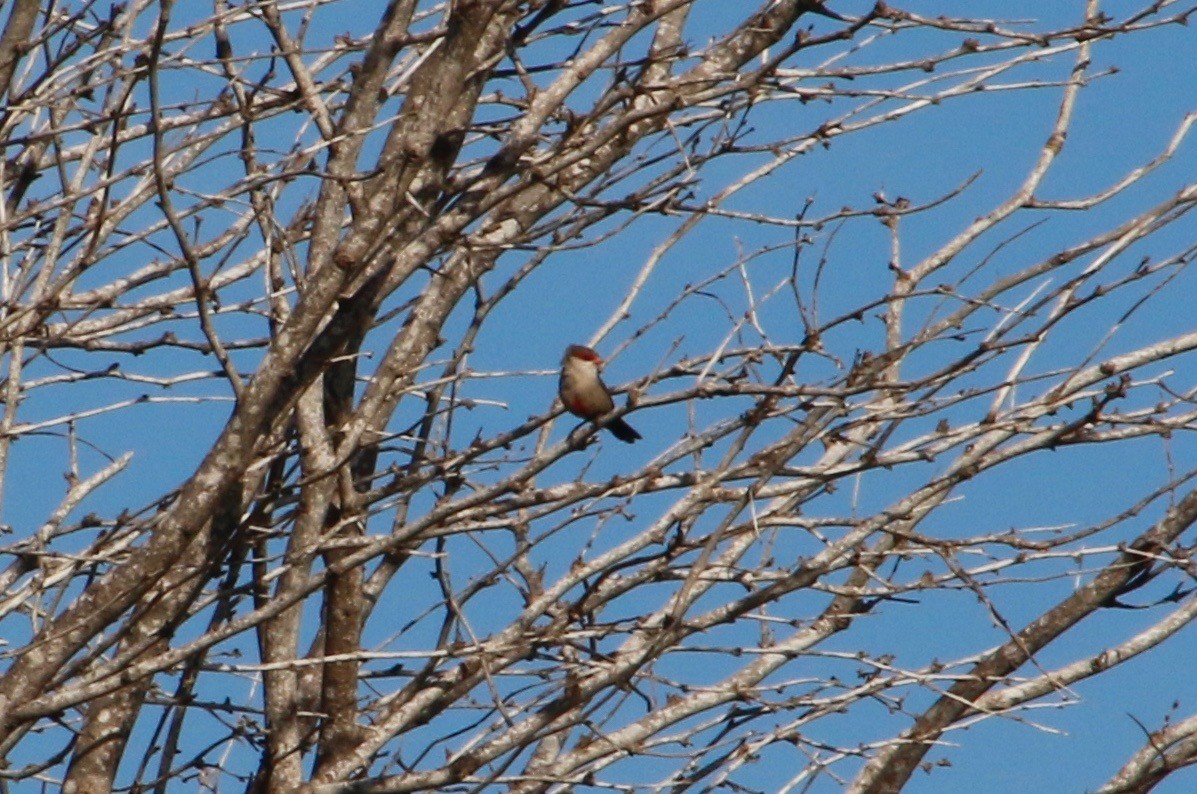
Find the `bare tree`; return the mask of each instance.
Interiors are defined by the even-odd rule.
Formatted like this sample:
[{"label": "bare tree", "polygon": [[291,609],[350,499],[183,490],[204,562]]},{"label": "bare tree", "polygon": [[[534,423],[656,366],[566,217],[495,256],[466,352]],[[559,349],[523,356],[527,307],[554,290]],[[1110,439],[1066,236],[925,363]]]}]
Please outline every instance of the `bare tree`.
[{"label": "bare tree", "polygon": [[[14,0],[0,42],[4,137],[1,336],[5,357],[0,465],[6,483],[0,779],[60,783],[77,792],[164,790],[185,780],[206,788],[312,792],[567,788],[800,790],[832,782],[858,792],[899,791],[916,772],[970,751],[961,729],[988,719],[1036,732],[1035,708],[1076,703],[1075,685],[1135,664],[1193,620],[1194,471],[1187,431],[1196,427],[1193,314],[1167,310],[1191,288],[1197,182],[1161,182],[1196,117],[1177,118],[1157,154],[1097,191],[1067,196],[1049,184],[1105,47],[1178,30],[1195,12],[1192,3],[1070,4],[1067,24],[923,15],[896,6],[771,0],[755,8],[690,0],[455,0],[441,4],[392,0],[375,20],[336,0],[36,4]],[[858,137],[883,161],[886,136],[918,114],[1016,91],[1051,130],[1013,189],[990,201],[964,182],[932,196],[917,185],[856,185],[868,202],[828,208],[812,185],[766,190],[767,177]],[[960,495],[1018,501],[1003,473],[1025,462],[1058,483],[1120,465],[1151,439],[1159,473],[1131,477],[1104,519],[996,525]],[[598,346],[619,364],[606,374],[645,440],[619,448],[552,403],[555,358],[569,341]],[[1144,791],[1197,760],[1197,717],[1183,715],[1144,726],[1143,751],[1111,761],[1107,791]],[[545,294],[546,282],[615,298],[609,319],[555,339],[544,316],[577,296]],[[745,240],[738,256],[716,252],[667,277],[669,258],[714,227]],[[875,627],[940,626],[925,654],[878,647]],[[615,267],[606,246],[620,239],[640,251],[633,267]],[[503,317],[522,316],[524,353],[515,354]],[[925,220],[941,230],[933,246],[909,230]],[[977,151],[976,168],[1012,168]],[[1124,332],[1150,316],[1150,335]],[[1045,218],[1064,231],[1036,237]],[[980,610],[952,609],[962,593]]]}]

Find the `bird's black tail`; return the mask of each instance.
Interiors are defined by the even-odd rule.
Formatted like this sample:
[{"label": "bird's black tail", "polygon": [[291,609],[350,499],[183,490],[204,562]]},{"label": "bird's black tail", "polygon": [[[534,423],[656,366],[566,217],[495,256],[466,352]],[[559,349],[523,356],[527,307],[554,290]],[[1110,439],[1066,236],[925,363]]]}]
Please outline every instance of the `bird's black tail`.
[{"label": "bird's black tail", "polygon": [[615,437],[626,443],[631,443],[643,437],[637,431],[621,418],[616,418],[606,423],[605,427],[612,432]]}]

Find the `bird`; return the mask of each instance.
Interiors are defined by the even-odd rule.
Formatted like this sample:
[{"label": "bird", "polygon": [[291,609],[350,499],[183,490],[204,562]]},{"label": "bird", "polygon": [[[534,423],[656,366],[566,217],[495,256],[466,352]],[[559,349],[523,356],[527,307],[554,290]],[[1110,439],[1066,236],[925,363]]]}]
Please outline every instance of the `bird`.
[{"label": "bird", "polygon": [[603,417],[613,411],[615,407],[611,393],[598,374],[604,360],[597,352],[583,345],[571,344],[566,349],[562,362],[562,368],[559,383],[559,396],[564,407],[572,414],[605,427],[618,439],[626,443],[631,443],[643,437],[622,418],[614,418],[602,421]]}]

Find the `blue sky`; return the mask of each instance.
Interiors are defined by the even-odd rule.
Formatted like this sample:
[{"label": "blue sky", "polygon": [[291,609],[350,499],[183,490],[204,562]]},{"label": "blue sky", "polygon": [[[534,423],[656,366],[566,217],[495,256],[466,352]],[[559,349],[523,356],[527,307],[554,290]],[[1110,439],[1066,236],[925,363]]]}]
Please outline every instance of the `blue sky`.
[{"label": "blue sky", "polygon": [[[926,202],[981,174],[960,198],[935,211],[908,219],[902,231],[905,261],[916,262],[1017,188],[1050,130],[1062,91],[1050,88],[1008,90],[954,100],[868,132],[835,140],[828,150],[816,149],[731,202],[734,208],[786,214],[813,197],[815,217],[845,205],[867,206],[874,190]],[[927,759],[948,758],[952,766],[915,776],[907,790],[914,792],[1082,791],[1100,786],[1146,738],[1136,720],[1151,728],[1191,713],[1197,701],[1197,685],[1185,674],[1197,652],[1197,642],[1191,631],[1120,670],[1073,687],[1081,703],[1029,713],[1048,730],[998,718],[946,736],[951,748]],[[1083,90],[1065,148],[1041,194],[1052,199],[1079,198],[1106,187],[1162,151],[1186,113],[1194,110],[1197,59],[1176,56],[1197,46],[1192,28],[1172,27],[1095,46],[1092,73],[1118,67]],[[1181,471],[1197,462],[1191,439],[1177,437],[1165,445],[1155,438],[1110,449],[1072,450],[1008,465],[961,489],[964,499],[929,522],[925,531],[967,534],[1029,526],[1080,525],[1106,519],[1164,481],[1170,461]],[[670,231],[670,222],[652,220],[630,234],[564,260],[535,276],[542,305],[495,318],[507,331],[479,347],[475,365],[509,363],[514,348],[531,368],[551,369],[562,339],[584,341],[604,322],[646,256]],[[867,627],[843,637],[846,650],[865,639],[868,649],[910,661],[951,658],[1004,640],[970,593],[960,592],[926,599],[927,606],[886,605],[865,620]],[[1047,220],[1008,249],[1012,266],[1072,244],[1180,189],[1197,171],[1197,144],[1187,140],[1172,162],[1124,194],[1087,213],[1031,213],[1006,231]],[[654,285],[601,349],[613,349],[686,283],[746,250],[785,243],[787,230],[711,221],[666,256]],[[832,242],[833,273],[823,299],[829,315],[838,300],[853,305],[857,290],[885,290],[888,237],[882,227],[861,222],[849,227]],[[1197,284],[1189,271],[1129,322],[1109,344],[1111,353],[1192,328],[1192,300]],[[1042,654],[1043,666],[1064,663],[1127,638],[1170,609],[1167,605],[1143,612],[1106,611]],[[1086,577],[1033,587],[1009,584],[990,593],[1016,629],[1069,592]],[[1100,309],[1068,327],[1036,357],[1034,370],[1047,371],[1088,350],[1114,316]],[[615,471],[652,454],[657,439],[683,430],[680,416],[644,410],[631,418],[649,440],[642,448],[605,450],[596,473]],[[966,13],[1058,23],[1079,18],[1079,3],[970,3]],[[761,138],[814,126],[826,111],[823,107],[779,104],[752,116]],[[609,366],[611,381],[634,378],[664,355],[674,338],[663,331],[637,341]],[[717,308],[693,308],[678,353],[698,353],[720,336],[725,325]],[[884,505],[908,483],[901,472],[879,472],[864,477],[859,495],[865,505]],[[1193,245],[1192,223],[1179,223],[1143,248],[1155,257]],[[850,744],[872,734],[865,715],[828,721],[826,738]],[[1004,82],[1066,78],[1072,59],[1063,58],[1012,72]],[[766,791],[789,776],[790,765],[765,759],[752,779]],[[954,3],[915,3],[902,6],[929,15],[966,11]],[[790,252],[781,250],[756,265],[784,275]],[[1189,791],[1193,777],[1181,773],[1160,787],[1161,791]],[[924,43],[929,36],[895,37],[890,52]],[[553,380],[546,375],[529,411],[552,394]],[[1160,512],[1150,511],[1127,530],[1142,531]],[[1176,381],[1193,384],[1192,360]],[[730,177],[750,166],[718,164]],[[710,7],[709,24],[731,8]],[[826,779],[815,791],[839,790]],[[770,329],[786,335],[782,317]]]}]

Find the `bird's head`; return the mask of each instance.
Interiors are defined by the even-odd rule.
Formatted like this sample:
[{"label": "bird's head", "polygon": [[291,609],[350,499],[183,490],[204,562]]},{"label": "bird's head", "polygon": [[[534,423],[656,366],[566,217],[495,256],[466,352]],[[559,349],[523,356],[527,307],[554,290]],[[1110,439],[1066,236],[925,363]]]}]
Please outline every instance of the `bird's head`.
[{"label": "bird's head", "polygon": [[600,367],[603,361],[602,357],[594,350],[582,345],[572,344],[567,347],[563,363],[566,363],[572,360],[587,362],[592,364],[596,367]]}]

